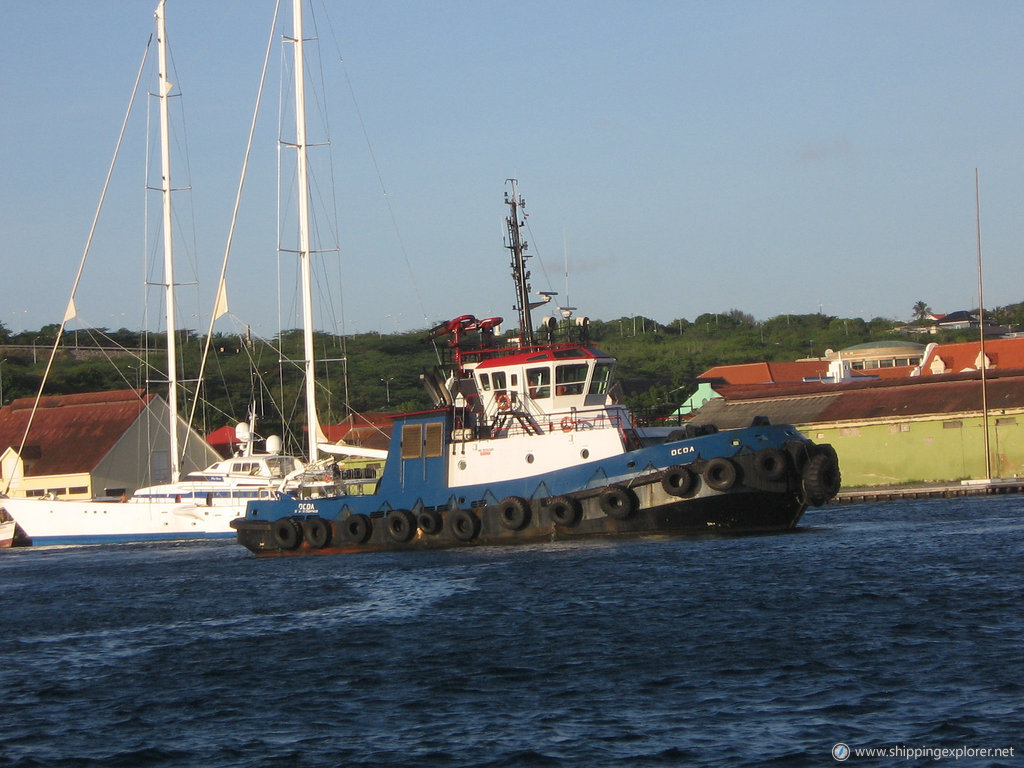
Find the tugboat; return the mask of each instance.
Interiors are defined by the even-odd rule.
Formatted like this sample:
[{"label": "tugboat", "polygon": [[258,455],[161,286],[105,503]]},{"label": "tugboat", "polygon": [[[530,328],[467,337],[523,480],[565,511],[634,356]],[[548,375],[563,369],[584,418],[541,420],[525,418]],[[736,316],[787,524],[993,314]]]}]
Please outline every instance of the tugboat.
[{"label": "tugboat", "polygon": [[772,425],[762,416],[745,428],[720,431],[710,426],[677,429],[637,427],[630,412],[611,396],[615,360],[587,343],[587,318],[548,317],[535,332],[531,312],[545,301],[530,302],[527,244],[522,237],[523,202],[512,179],[506,223],[519,322],[518,334],[502,339],[499,319],[462,315],[431,330],[428,340],[447,340],[452,367],[420,376],[435,405],[431,410],[397,416],[383,471],[372,493],[309,498],[283,491],[274,498],[249,501],[244,517],[231,521],[239,542],[257,555],[331,554],[562,541],[587,537],[667,534],[673,535],[779,532],[795,527],[808,506],[820,506],[835,496],[840,486],[839,464],[832,446],[815,444],[790,425]]}]

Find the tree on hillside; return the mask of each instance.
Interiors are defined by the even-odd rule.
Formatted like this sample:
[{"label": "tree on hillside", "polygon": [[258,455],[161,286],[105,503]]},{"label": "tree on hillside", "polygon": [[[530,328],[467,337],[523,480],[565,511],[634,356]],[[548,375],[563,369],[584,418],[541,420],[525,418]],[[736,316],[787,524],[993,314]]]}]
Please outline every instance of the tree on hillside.
[{"label": "tree on hillside", "polygon": [[922,300],[918,300],[914,305],[912,311],[914,320],[926,320],[933,310]]}]

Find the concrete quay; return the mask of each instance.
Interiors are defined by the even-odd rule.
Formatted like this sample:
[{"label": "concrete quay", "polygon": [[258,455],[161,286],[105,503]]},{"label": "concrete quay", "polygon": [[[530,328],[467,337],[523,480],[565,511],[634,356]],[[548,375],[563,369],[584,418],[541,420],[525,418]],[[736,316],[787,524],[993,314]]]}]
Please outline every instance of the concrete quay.
[{"label": "concrete quay", "polygon": [[841,489],[837,497],[830,503],[837,504],[868,503],[882,501],[907,499],[948,498],[1021,493],[1024,489],[1024,478],[1010,478],[1009,479],[971,480],[956,482],[900,486],[884,486]]}]

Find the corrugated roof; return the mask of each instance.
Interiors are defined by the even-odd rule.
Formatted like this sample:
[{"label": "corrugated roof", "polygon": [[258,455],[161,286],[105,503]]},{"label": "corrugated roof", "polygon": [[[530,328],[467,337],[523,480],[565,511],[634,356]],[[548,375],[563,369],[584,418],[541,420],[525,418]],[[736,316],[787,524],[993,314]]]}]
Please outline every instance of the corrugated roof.
[{"label": "corrugated roof", "polygon": [[[774,423],[808,424],[807,423],[907,417],[929,414],[950,414],[982,410],[980,372],[967,373],[829,384],[812,383],[783,386],[723,386],[717,389],[722,399],[709,401],[694,417],[693,423],[713,423],[722,428],[745,426],[757,415],[765,415]],[[1018,369],[1013,371],[989,371],[986,377],[989,409],[1024,408],[1024,370]]]},{"label": "corrugated roof", "polygon": [[[25,458],[38,456],[27,472],[29,476],[91,472],[142,413],[155,396],[140,389],[42,397],[26,442]],[[16,451],[21,444],[35,398],[21,398],[0,409],[0,451],[12,446]]]},{"label": "corrugated roof", "polygon": [[711,400],[700,409],[689,422],[695,424],[714,424],[723,430],[749,426],[755,417],[765,416],[774,424],[799,424],[819,421],[819,414],[840,395],[837,393],[797,397],[760,398],[745,400],[729,400],[722,398]]}]

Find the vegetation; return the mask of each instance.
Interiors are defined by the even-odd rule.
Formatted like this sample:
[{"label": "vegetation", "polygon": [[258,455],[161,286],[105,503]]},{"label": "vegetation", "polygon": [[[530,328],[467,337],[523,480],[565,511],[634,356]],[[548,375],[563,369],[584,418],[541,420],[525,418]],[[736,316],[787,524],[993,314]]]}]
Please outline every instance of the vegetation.
[{"label": "vegetation", "polygon": [[[782,315],[760,322],[738,309],[703,315],[691,321],[681,318],[664,325],[642,316],[590,322],[590,343],[617,358],[622,400],[639,413],[669,413],[694,391],[696,377],[713,366],[761,361],[783,361],[823,356],[826,349],[838,350],[861,343],[892,338],[907,327],[892,319],[839,318],[822,314]],[[219,335],[212,339],[196,426],[206,432],[244,419],[254,404],[258,414],[260,432],[284,434],[287,445],[301,445],[304,420],[301,362],[302,333],[293,329],[272,340],[248,340]],[[425,330],[399,334],[315,335],[321,422],[339,423],[352,410],[359,412],[416,410],[431,406],[418,376],[447,361],[447,349],[424,342]],[[64,332],[44,393],[59,394],[137,387],[162,393],[164,381],[163,338],[134,331],[95,329]],[[0,402],[36,395],[59,328],[56,324],[14,335],[0,323]],[[196,379],[205,340],[192,331],[180,332],[180,380]],[[986,322],[1017,326],[1024,323],[1024,303],[987,311]],[[977,332],[959,331],[926,336],[927,341],[943,343],[973,339]],[[921,319],[928,305],[918,301],[913,313]]]}]

